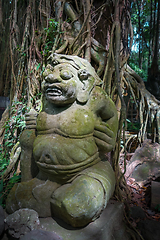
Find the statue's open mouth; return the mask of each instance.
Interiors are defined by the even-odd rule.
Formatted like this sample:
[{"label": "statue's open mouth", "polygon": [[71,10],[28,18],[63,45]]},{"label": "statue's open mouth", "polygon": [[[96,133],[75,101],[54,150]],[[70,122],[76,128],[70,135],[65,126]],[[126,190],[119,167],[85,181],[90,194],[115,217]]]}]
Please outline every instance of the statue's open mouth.
[{"label": "statue's open mouth", "polygon": [[61,96],[62,94],[62,90],[61,89],[57,87],[54,87],[50,88],[50,87],[46,89],[46,92],[48,96]]}]

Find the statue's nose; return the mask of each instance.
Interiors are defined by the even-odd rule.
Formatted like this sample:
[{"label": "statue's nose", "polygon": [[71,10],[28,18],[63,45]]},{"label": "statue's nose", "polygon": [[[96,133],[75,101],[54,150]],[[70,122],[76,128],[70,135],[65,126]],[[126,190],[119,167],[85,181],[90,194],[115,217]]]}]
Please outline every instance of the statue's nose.
[{"label": "statue's nose", "polygon": [[45,77],[45,81],[51,83],[57,83],[58,81],[58,83],[62,81],[61,77],[57,74],[49,74],[49,75]]}]

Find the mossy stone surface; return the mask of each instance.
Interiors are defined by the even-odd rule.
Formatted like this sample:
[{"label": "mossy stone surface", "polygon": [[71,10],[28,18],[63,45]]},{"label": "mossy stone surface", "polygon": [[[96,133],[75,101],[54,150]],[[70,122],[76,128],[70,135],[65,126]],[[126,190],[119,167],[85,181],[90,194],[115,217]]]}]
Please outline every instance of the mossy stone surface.
[{"label": "mossy stone surface", "polygon": [[22,182],[16,185],[11,191],[7,200],[7,209],[10,213],[20,208],[28,207],[36,210],[40,216],[44,217],[52,215],[56,215],[68,223],[75,227],[85,225],[99,217],[113,193],[115,186],[115,175],[109,163],[101,162],[100,153],[106,153],[112,151],[115,145],[118,126],[118,120],[116,107],[112,101],[101,87],[102,82],[89,62],[84,59],[74,56],[52,54],[47,65],[43,75],[44,80],[42,84],[43,97],[42,98],[42,109],[37,118],[34,110],[30,111],[26,116],[26,130],[21,134],[20,142],[22,147],[21,162]]}]

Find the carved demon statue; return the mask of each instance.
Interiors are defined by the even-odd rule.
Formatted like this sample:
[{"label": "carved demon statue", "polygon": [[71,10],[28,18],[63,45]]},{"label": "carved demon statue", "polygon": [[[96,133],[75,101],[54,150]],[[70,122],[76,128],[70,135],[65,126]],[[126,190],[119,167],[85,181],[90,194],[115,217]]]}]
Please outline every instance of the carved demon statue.
[{"label": "carved demon statue", "polygon": [[6,207],[9,214],[21,208],[28,208],[36,210],[40,217],[56,216],[75,227],[82,227],[99,217],[114,191],[115,185],[115,177],[112,168],[108,162],[101,159],[101,153],[105,153],[111,151],[115,145],[116,135],[118,126],[117,113],[114,103],[101,88],[102,82],[89,62],[76,56],[52,54],[43,75],[44,80],[42,84],[43,95],[42,104],[42,109],[37,117],[32,109],[26,116],[26,129],[21,133],[20,141],[22,150],[21,157],[21,168],[22,182],[14,185],[8,197]]}]

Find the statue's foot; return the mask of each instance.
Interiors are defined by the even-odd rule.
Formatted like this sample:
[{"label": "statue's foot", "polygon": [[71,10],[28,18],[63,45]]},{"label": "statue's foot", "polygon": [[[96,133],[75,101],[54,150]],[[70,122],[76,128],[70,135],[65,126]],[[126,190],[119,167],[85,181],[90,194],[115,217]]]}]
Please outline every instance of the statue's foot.
[{"label": "statue's foot", "polygon": [[74,227],[81,227],[86,225],[92,221],[94,221],[100,214],[104,207],[105,197],[104,190],[102,184],[98,180],[88,176],[84,175],[80,175],[70,184],[66,184],[60,187],[53,193],[51,201],[51,207],[53,215],[54,215],[62,219],[66,222],[70,224]]},{"label": "statue's foot", "polygon": [[14,212],[19,209],[26,208],[32,209],[38,212],[39,216],[42,217],[46,217],[51,216],[50,203],[50,199],[53,192],[59,186],[57,183],[49,181],[43,181],[36,178],[33,179],[27,182],[23,182],[21,183],[15,184],[8,196],[7,198],[6,205],[6,211],[10,214]]}]

